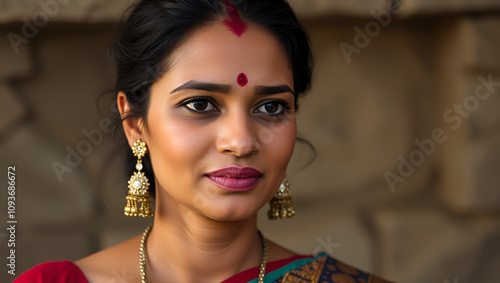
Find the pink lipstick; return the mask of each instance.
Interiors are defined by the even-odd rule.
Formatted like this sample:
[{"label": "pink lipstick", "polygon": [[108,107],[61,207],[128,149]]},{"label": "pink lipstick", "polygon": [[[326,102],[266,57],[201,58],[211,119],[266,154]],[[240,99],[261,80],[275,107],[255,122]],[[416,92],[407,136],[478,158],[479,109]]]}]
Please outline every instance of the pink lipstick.
[{"label": "pink lipstick", "polygon": [[205,175],[210,182],[223,189],[233,191],[246,191],[251,189],[255,187],[258,183],[263,174],[255,168],[247,167],[242,168],[233,166],[223,168],[210,172]]}]

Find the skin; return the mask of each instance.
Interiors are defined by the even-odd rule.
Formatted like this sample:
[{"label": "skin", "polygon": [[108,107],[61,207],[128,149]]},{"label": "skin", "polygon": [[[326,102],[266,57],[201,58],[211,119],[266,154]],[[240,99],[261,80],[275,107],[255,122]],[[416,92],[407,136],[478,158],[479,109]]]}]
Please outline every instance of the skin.
[{"label": "skin", "polygon": [[[257,232],[256,214],[273,196],[283,179],[295,145],[296,129],[293,89],[293,75],[289,68],[288,59],[281,45],[269,32],[251,23],[239,38],[220,21],[193,32],[172,55],[172,64],[166,74],[153,84],[147,122],[142,119],[127,119],[122,123],[130,146],[140,138],[147,143],[155,174],[156,202],[154,225],[147,242],[148,261],[152,282],[219,282],[247,269],[260,265],[261,245]],[[82,270],[90,282],[112,282],[118,280],[131,279],[124,282],[140,282],[138,254],[140,235],[127,241],[75,262]],[[209,182],[204,174],[227,166],[252,167],[263,173],[258,185],[249,191],[239,192],[224,190]],[[268,241],[269,261],[287,258],[295,254]],[[221,85],[221,89],[209,91],[180,87],[191,81]],[[118,105],[122,114],[127,112],[130,108],[123,93],[118,93]],[[242,87],[236,82],[240,72],[248,76],[248,84]],[[264,86],[267,94],[261,94]]]}]

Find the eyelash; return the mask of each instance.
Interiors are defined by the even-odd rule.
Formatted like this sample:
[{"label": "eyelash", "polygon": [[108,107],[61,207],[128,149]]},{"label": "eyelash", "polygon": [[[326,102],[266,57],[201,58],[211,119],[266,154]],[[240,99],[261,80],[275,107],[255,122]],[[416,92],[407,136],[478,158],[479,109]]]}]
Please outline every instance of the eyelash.
[{"label": "eyelash", "polygon": [[[203,113],[214,112],[219,110],[217,104],[212,98],[208,97],[192,97],[182,101],[179,105],[179,107],[184,107],[185,109],[194,113]],[[195,102],[207,102],[211,104],[215,108],[214,110],[204,111],[195,110],[188,107],[186,106],[189,104]]]},{"label": "eyelash", "polygon": [[266,100],[261,103],[255,108],[254,112],[258,109],[267,104],[272,103],[276,103],[280,105],[283,109],[281,112],[277,113],[264,113],[264,115],[271,116],[271,117],[284,116],[291,108],[287,102],[282,100],[273,99],[271,100]]},{"label": "eyelash", "polygon": [[[208,97],[203,97],[192,97],[185,100],[180,103],[178,107],[184,107],[185,109],[194,113],[202,114],[206,114],[212,112],[219,111],[219,108],[216,102],[212,98]],[[285,115],[287,111],[292,109],[288,103],[283,100],[274,99],[270,100],[266,100],[260,103],[252,112],[257,113],[257,109],[270,103],[277,103],[284,108],[280,113],[263,113],[264,115],[276,117],[277,116],[281,116]],[[195,110],[191,108],[187,107],[187,105],[195,102],[207,102],[211,104],[214,108],[214,110],[203,111]]]}]

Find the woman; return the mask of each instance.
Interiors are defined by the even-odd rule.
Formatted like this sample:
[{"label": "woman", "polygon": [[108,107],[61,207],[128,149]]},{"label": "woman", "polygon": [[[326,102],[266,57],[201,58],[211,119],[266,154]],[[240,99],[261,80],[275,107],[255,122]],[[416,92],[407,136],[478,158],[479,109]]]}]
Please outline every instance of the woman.
[{"label": "woman", "polygon": [[[312,62],[308,38],[288,4],[282,0],[261,1],[255,0],[236,1],[192,0],[144,0],[135,5],[113,49],[118,71],[117,88],[117,103],[125,136],[134,155],[128,164],[133,166],[125,215],[149,217],[154,213],[149,206],[150,194],[155,194],[154,224],[141,235],[72,263],[68,261],[46,263],[29,270],[14,282],[114,282],[122,280],[129,282],[387,282],[347,266],[324,254],[303,256],[264,239],[257,229],[256,218],[258,210],[271,200],[271,219],[293,217],[294,213],[285,174],[297,137],[295,116],[298,96],[304,93],[310,85]],[[117,271],[122,273],[124,278],[116,278]]]}]

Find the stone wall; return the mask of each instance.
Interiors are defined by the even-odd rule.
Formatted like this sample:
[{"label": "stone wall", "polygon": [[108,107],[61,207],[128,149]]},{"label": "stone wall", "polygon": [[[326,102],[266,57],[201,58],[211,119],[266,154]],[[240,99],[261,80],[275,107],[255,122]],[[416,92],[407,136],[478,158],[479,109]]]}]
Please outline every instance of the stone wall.
[{"label": "stone wall", "polygon": [[[319,154],[313,164],[302,169],[310,155],[306,147],[298,145],[288,172],[299,217],[291,221],[271,222],[265,218],[265,208],[259,218],[259,225],[266,236],[302,253],[312,253],[323,250],[346,262],[398,282],[493,282],[500,274],[496,267],[500,261],[500,75],[499,1],[345,1],[291,1],[311,36],[317,59],[313,89],[303,101],[298,115],[299,133],[313,143]],[[0,167],[16,166],[16,274],[42,261],[65,259],[74,260],[140,233],[149,221],[123,217],[126,177],[122,173],[122,159],[111,155],[116,142],[103,136],[109,131],[107,115],[111,108],[110,95],[98,97],[113,86],[114,71],[104,52],[122,12],[130,1],[6,1],[0,1]],[[8,224],[1,220],[0,252],[7,257]],[[3,220],[7,217],[7,189],[1,202]],[[54,164],[66,166],[71,172],[55,174]],[[0,280],[9,283],[12,277],[3,269]],[[57,3],[48,10],[43,10],[41,4]],[[12,43],[13,33],[21,37]],[[46,11],[47,24],[41,11]]]}]

